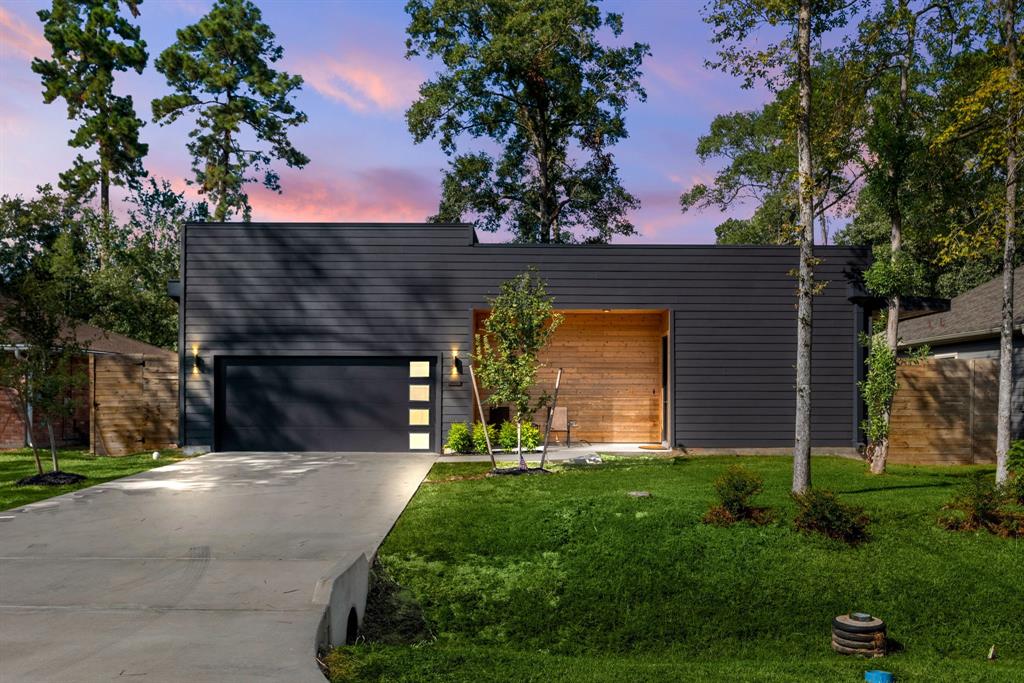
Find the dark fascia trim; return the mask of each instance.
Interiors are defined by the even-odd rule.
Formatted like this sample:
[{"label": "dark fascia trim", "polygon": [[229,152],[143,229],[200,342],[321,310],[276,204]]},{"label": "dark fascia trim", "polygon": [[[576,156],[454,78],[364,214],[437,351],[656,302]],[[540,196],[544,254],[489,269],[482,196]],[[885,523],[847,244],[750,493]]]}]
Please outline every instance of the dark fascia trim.
[{"label": "dark fascia trim", "polygon": [[[470,230],[470,246],[487,249],[497,248],[526,249],[561,249],[565,248],[580,249],[646,249],[655,248],[678,249],[697,249],[767,251],[796,251],[798,247],[791,245],[735,245],[663,243],[636,243],[580,244],[566,243],[552,244],[481,242],[473,223],[385,222],[285,222],[279,221],[246,223],[234,221],[226,222],[200,222],[186,222],[186,228],[218,227],[243,228],[316,228],[321,229],[344,228],[404,229],[415,228],[462,228]],[[819,245],[814,247],[815,252],[851,252],[865,256],[870,256],[870,249],[857,246]]]},{"label": "dark fascia trim", "polygon": [[[551,244],[529,243],[496,243],[480,242],[473,245],[475,247],[489,249],[571,249],[575,250],[588,249],[649,249],[653,248],[698,250],[707,249],[726,251],[731,250],[758,251],[787,251],[798,252],[798,247],[789,245],[736,245],[685,243],[673,243],[583,244],[567,243]],[[866,257],[870,256],[870,252],[862,247],[850,247],[831,245],[819,245],[814,248],[815,253],[848,252]]]},{"label": "dark fascia trim", "polygon": [[265,222],[259,221],[248,222],[230,221],[221,222],[205,221],[186,222],[186,227],[223,227],[246,228],[321,228],[325,229],[338,228],[473,228],[472,224],[467,223],[391,222],[334,222],[274,221]]}]

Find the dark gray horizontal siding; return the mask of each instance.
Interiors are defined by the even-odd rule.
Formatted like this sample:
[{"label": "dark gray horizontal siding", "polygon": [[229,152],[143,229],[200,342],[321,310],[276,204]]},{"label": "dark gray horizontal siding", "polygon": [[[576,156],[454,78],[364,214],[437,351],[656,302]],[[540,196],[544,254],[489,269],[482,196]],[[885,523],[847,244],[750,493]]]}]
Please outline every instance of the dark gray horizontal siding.
[{"label": "dark gray horizontal siding", "polygon": [[[795,282],[788,272],[797,265],[795,248],[631,245],[551,247],[471,244],[471,230],[465,226],[197,225],[186,228],[184,362],[193,343],[199,343],[204,359],[222,355],[299,354],[441,354],[441,401],[445,433],[452,422],[471,419],[469,384],[448,386],[452,351],[465,358],[470,352],[470,309],[485,307],[501,282],[531,265],[538,267],[560,309],[667,309],[673,312],[674,441],[692,446],[771,446],[792,444],[795,344]],[[817,445],[850,445],[854,439],[854,316],[845,297],[847,274],[864,265],[865,254],[847,249],[820,248],[819,278],[829,283],[815,306],[813,438]],[[185,377],[186,442],[197,444],[212,442],[212,368],[199,378]]]}]

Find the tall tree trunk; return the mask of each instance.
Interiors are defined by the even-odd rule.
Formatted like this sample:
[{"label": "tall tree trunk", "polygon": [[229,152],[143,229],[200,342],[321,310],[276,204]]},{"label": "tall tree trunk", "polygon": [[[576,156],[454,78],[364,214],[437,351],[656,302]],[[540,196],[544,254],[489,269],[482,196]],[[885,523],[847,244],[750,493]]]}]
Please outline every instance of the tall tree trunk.
[{"label": "tall tree trunk", "polygon": [[100,202],[101,210],[104,216],[104,220],[106,223],[107,218],[106,218],[110,211],[110,188],[109,171],[105,169],[101,168],[100,177]]},{"label": "tall tree trunk", "polygon": [[229,182],[227,178],[227,171],[230,161],[231,134],[229,130],[224,130],[223,135],[220,163],[222,168],[222,174],[220,184],[218,191],[220,196],[215,209],[214,219],[218,222],[222,222],[226,220],[229,208],[228,199],[228,188]]},{"label": "tall tree trunk", "polygon": [[[890,261],[894,266],[898,261],[902,246],[902,229],[903,221],[901,201],[901,189],[904,172],[904,159],[894,160],[890,175],[889,201],[890,235]],[[901,137],[905,140],[909,98],[909,71],[915,48],[916,20],[911,17],[907,29],[907,43],[900,67],[899,96],[899,108],[897,112],[897,128]],[[885,425],[884,436],[876,443],[871,445],[871,456],[870,471],[875,474],[885,473],[889,443],[889,432],[894,395],[890,397],[881,417]],[[901,296],[898,291],[891,295],[888,301],[885,338],[887,348],[894,358],[898,352],[898,333]],[[907,1],[903,0],[900,4],[902,12],[907,12]]]},{"label": "tall tree trunk", "polygon": [[812,162],[810,132],[811,100],[810,33],[811,13],[810,0],[800,0],[798,19],[797,60],[799,95],[799,110],[797,114],[797,141],[800,218],[802,223],[799,240],[796,387],[795,441],[794,445],[792,490],[796,493],[806,492],[811,486],[810,458],[811,448],[811,364],[812,339],[814,211]]},{"label": "tall tree trunk", "polygon": [[540,225],[540,239],[541,243],[547,244],[552,242],[552,203],[549,196],[552,191],[549,180],[550,162],[547,149],[542,146],[538,153],[538,165],[540,192],[539,201]]},{"label": "tall tree trunk", "polygon": [[[1014,260],[1017,204],[1017,154],[1018,114],[1015,108],[1017,98],[1011,95],[1008,116],[1005,230],[1003,265],[1003,282],[1002,315],[1000,337],[1000,364],[998,396],[996,455],[996,480],[999,485],[1005,484],[1008,478],[1008,452],[1010,447],[1013,369]],[[1010,87],[1011,93],[1015,90],[1017,74],[1017,36],[1015,22],[1017,0],[1003,0],[1004,37],[1011,82]]]}]

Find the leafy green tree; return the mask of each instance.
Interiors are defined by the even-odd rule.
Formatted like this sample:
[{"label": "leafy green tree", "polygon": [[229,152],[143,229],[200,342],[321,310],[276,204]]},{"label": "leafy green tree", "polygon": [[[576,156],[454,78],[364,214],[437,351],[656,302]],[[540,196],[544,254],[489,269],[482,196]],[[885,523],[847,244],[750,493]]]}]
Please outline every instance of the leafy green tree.
[{"label": "leafy green tree", "polygon": [[936,33],[956,33],[956,22],[949,7],[910,0],[886,0],[861,20],[856,39],[847,43],[851,66],[861,74],[867,90],[864,143],[868,153],[859,156],[865,179],[864,192],[872,195],[888,223],[888,242],[875,250],[876,258],[866,277],[871,290],[888,301],[883,340],[873,339],[868,357],[868,387],[887,387],[888,391],[875,391],[875,413],[870,421],[868,452],[871,473],[885,473],[891,406],[896,390],[895,377],[901,297],[920,287],[920,270],[912,255],[904,252],[903,243],[908,214],[922,214],[919,204],[932,170],[925,138],[929,109],[935,103],[934,88],[935,65],[928,69],[929,54],[922,52],[922,43],[945,45],[949,40],[936,40]]},{"label": "leafy green tree", "polygon": [[1008,478],[1008,455],[1011,439],[1013,360],[1014,267],[1017,254],[1019,171],[1019,154],[1021,147],[1021,116],[1024,109],[1024,81],[1018,56],[1018,36],[1022,3],[1017,0],[1002,0],[992,3],[978,1],[972,4],[978,18],[974,28],[986,39],[986,48],[981,60],[988,67],[977,72],[978,78],[951,107],[952,118],[933,144],[938,147],[965,139],[975,140],[978,152],[972,162],[979,166],[1000,169],[1003,181],[1002,197],[994,198],[984,209],[982,220],[971,226],[964,226],[957,237],[948,242],[951,251],[1002,250],[1003,284],[996,446],[997,484],[1004,485]]},{"label": "leafy green tree", "polygon": [[[221,222],[239,211],[247,222],[252,212],[244,185],[261,180],[266,188],[281,193],[280,177],[270,166],[277,159],[294,168],[303,168],[310,160],[293,146],[288,137],[288,130],[307,121],[307,115],[297,109],[292,99],[304,80],[272,68],[283,56],[283,50],[255,4],[246,0],[218,0],[200,21],[177,31],[177,40],[156,59],[156,69],[164,75],[173,93],[152,100],[153,120],[167,126],[188,113],[196,118],[187,148],[192,157],[193,181],[214,206],[213,219]],[[243,127],[251,136],[243,135]]]},{"label": "leafy green tree", "polygon": [[[419,97],[405,114],[409,129],[417,143],[436,136],[451,161],[443,181],[439,212],[432,220],[456,221],[471,213],[485,231],[509,230],[518,242],[567,243],[580,241],[607,242],[614,236],[636,232],[626,215],[640,204],[621,184],[610,147],[627,136],[624,114],[629,98],[645,99],[640,68],[650,49],[643,43],[611,48],[601,43],[601,34],[618,37],[622,32],[622,16],[601,12],[593,0],[409,0],[405,7],[410,17],[406,55],[440,59],[444,70],[420,86]],[[486,138],[498,151],[461,152],[470,139]]]},{"label": "leafy green tree", "polygon": [[141,74],[148,60],[145,41],[141,40],[139,28],[122,15],[122,4],[137,18],[140,0],[53,0],[51,8],[38,11],[38,15],[44,26],[44,36],[52,47],[52,58],[47,60],[35,58],[31,69],[42,77],[44,103],[51,103],[59,97],[66,101],[68,118],[79,123],[68,145],[85,149],[97,148],[97,159],[87,160],[79,153],[72,168],[61,175],[61,188],[77,197],[93,197],[98,183],[101,211],[110,212],[110,186],[131,185],[146,174],[141,163],[149,148],[138,139],[143,123],[136,115],[131,96],[114,95],[115,73],[131,70]]},{"label": "leafy green tree", "polygon": [[[86,348],[74,337],[75,324],[83,305],[81,274],[82,251],[71,232],[62,232],[45,252],[37,257],[29,269],[5,284],[0,291],[0,339],[15,346],[13,352],[0,352],[0,387],[13,395],[27,426],[33,425],[33,415],[40,415],[47,428],[53,471],[60,470],[52,424],[60,417],[74,414],[75,404],[71,394],[87,380],[79,361]],[[30,427],[27,431],[38,474],[44,473],[37,446]]]},{"label": "leafy green tree", "polygon": [[[811,345],[813,326],[813,297],[818,288],[813,276],[814,252],[815,180],[811,138],[812,118],[812,35],[819,37],[827,31],[845,24],[853,6],[843,0],[710,0],[704,11],[704,21],[713,27],[712,42],[718,45],[717,60],[708,61],[708,65],[742,78],[746,88],[759,79],[776,91],[788,87],[796,87],[796,105],[793,110],[795,130],[797,167],[796,184],[799,213],[798,243],[799,247],[797,325],[795,442],[793,465],[793,493],[803,493],[810,488],[811,372]],[[787,27],[786,35],[775,43],[755,40],[764,30],[778,26]]]},{"label": "leafy green tree", "polygon": [[538,395],[533,390],[538,370],[542,367],[538,357],[564,318],[553,310],[553,298],[547,295],[545,284],[532,267],[527,271],[501,284],[499,295],[489,300],[491,310],[483,325],[483,333],[475,336],[474,370],[483,388],[490,392],[486,400],[492,405],[511,405],[517,433],[517,449],[521,469],[527,468],[522,452],[522,424],[550,402],[550,396],[544,391]]},{"label": "leafy green tree", "polygon": [[89,287],[93,305],[88,318],[96,326],[165,348],[176,349],[178,338],[178,307],[167,295],[166,282],[179,276],[180,234],[186,222],[207,220],[208,209],[205,203],[191,203],[186,200],[183,193],[174,192],[166,180],[151,180],[136,189],[127,198],[127,218],[122,222],[96,226],[90,233],[91,252],[104,251],[110,256],[102,268],[94,267],[90,272]]},{"label": "leafy green tree", "polygon": [[[740,205],[754,204],[756,210],[750,220],[730,219],[716,230],[721,244],[795,244],[798,240],[799,205],[797,188],[797,160],[792,151],[795,144],[794,112],[798,102],[796,84],[790,84],[777,92],[775,98],[757,111],[723,114],[715,117],[707,134],[699,138],[696,150],[702,164],[713,158],[726,161],[711,184],[697,183],[680,196],[682,211],[712,209],[725,211]],[[812,122],[812,136],[816,141],[817,161],[814,167],[814,210],[823,244],[829,241],[827,214],[844,207],[857,188],[861,173],[851,172],[861,151],[858,130],[863,100],[850,78],[851,74],[834,54],[820,55],[811,75],[818,85],[812,93],[812,108],[817,113]]]},{"label": "leafy green tree", "polygon": [[26,275],[35,265],[38,258],[48,250],[66,227],[76,225],[74,212],[68,204],[64,195],[54,190],[49,184],[37,187],[37,196],[27,200],[20,196],[3,195],[0,199],[0,288],[8,287]]}]

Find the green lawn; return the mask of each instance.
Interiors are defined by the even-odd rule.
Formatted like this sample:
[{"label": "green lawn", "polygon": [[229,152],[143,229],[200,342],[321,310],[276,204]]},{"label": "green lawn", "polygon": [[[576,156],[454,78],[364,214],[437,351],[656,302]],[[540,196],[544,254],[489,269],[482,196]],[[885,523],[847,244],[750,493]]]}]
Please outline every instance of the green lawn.
[{"label": "green lawn", "polygon": [[[70,492],[185,459],[178,450],[162,450],[160,460],[153,460],[150,453],[119,457],[92,456],[86,451],[65,449],[58,451],[58,459],[62,471],[77,473],[88,477],[85,481],[75,485],[53,487],[47,486],[15,486],[15,482],[22,478],[36,473],[34,461],[31,449],[0,451],[0,511],[22,506],[29,503]],[[49,450],[42,450],[41,456],[44,460],[44,471],[49,471],[51,467]]]},{"label": "green lawn", "polygon": [[[866,507],[873,520],[871,542],[855,549],[797,533],[791,527],[790,464],[786,458],[721,457],[666,460],[622,460],[595,467],[568,468],[549,476],[481,478],[487,464],[438,464],[412,501],[379,552],[381,564],[420,606],[433,637],[411,645],[359,644],[329,654],[334,681],[861,681],[867,669],[884,668],[906,681],[1020,681],[1024,665],[1024,544],[984,534],[957,534],[936,527],[936,513],[962,479],[976,468],[895,468],[882,478],[867,475],[861,462],[834,458],[814,458],[814,485],[835,490],[843,500]],[[777,510],[779,521],[764,527],[715,528],[699,522],[712,500],[712,480],[738,460],[766,478],[761,503]],[[833,615],[863,609],[884,618],[904,650],[883,660],[866,661],[832,654],[828,630]],[[652,498],[628,498],[630,490],[649,490]],[[988,648],[996,643],[999,660],[986,662]]]}]

